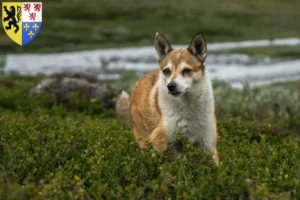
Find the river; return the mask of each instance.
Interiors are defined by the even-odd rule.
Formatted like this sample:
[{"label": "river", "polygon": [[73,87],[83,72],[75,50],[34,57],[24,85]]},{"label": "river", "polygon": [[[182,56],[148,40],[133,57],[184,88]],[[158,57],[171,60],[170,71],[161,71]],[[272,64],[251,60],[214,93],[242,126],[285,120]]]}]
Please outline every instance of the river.
[{"label": "river", "polygon": [[[57,72],[82,72],[91,73],[98,76],[99,79],[117,79],[121,69],[133,69],[143,74],[157,68],[157,57],[153,46],[146,46],[144,47],[138,47],[111,49],[103,49],[75,52],[71,52],[44,54],[10,54],[6,55],[4,69],[4,73],[8,75],[13,74],[34,75],[39,73],[43,73],[48,75]],[[288,60],[283,60],[266,57],[251,57],[247,55],[239,54],[219,54],[213,53],[218,51],[228,49],[247,48],[273,46],[291,46],[300,45],[300,38],[288,38],[284,39],[247,41],[236,42],[208,43],[208,53],[206,65],[212,79],[221,79],[229,82],[235,87],[240,87],[243,82],[247,81],[252,85],[268,84],[274,82],[300,79],[300,59]],[[185,45],[174,45],[173,48],[185,48]]]}]

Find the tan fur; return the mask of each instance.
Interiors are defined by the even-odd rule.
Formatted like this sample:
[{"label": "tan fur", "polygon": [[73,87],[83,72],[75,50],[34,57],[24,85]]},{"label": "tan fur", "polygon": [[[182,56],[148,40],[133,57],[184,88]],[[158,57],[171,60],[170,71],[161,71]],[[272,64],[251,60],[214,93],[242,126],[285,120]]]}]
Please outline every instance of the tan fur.
[{"label": "tan fur", "polygon": [[[184,49],[173,50],[170,45],[162,35],[161,37],[163,43],[156,44],[156,48],[158,48],[159,62],[160,69],[155,70],[145,76],[137,82],[132,92],[130,99],[130,106],[119,98],[116,108],[119,115],[130,109],[131,122],[136,140],[139,142],[140,147],[144,147],[146,142],[151,142],[154,148],[158,151],[164,151],[169,143],[174,141],[174,133],[172,126],[173,121],[175,120],[174,127],[189,128],[189,124],[194,127],[202,127],[201,123],[205,123],[205,130],[199,130],[200,136],[195,135],[190,136],[189,140],[200,148],[213,153],[213,159],[217,165],[219,162],[218,153],[216,147],[217,142],[216,123],[216,118],[214,112],[214,107],[207,107],[197,104],[197,101],[210,103],[205,100],[196,100],[194,113],[191,113],[191,120],[186,112],[181,118],[177,113],[172,114],[172,110],[168,109],[169,104],[176,108],[176,104],[180,105],[187,99],[192,102],[194,97],[199,98],[197,90],[205,92],[210,96],[206,99],[210,99],[213,105],[213,96],[211,93],[211,85],[206,74],[204,61],[206,56],[206,49],[196,55],[197,45],[193,45],[193,40],[188,47],[192,50]],[[165,83],[178,79],[178,76],[180,80],[188,78],[193,80],[193,84],[198,84],[199,89],[192,88],[182,97],[172,97],[165,92],[166,87]],[[172,72],[168,75],[163,76],[163,70],[167,68]],[[182,72],[186,67],[192,71],[185,74]],[[195,113],[195,110],[200,110],[200,113]],[[126,109],[120,109],[123,105]],[[202,89],[201,80],[204,85]],[[192,112],[194,108],[189,108]],[[204,142],[201,143],[203,137]],[[208,115],[208,118],[203,118]],[[188,121],[195,119],[195,121]],[[203,136],[201,134],[208,134]],[[200,118],[199,124],[197,123]]]},{"label": "tan fur", "polygon": [[[151,135],[154,130],[159,124],[162,117],[160,111],[158,103],[157,94],[157,87],[156,83],[158,79],[158,74],[159,70],[156,70],[148,74],[138,81],[133,89],[131,98],[130,103],[130,111],[132,119],[132,124],[134,128],[134,134],[139,143],[141,147],[144,147],[146,141],[151,142]],[[158,141],[157,140],[164,137],[159,137],[159,134],[163,134],[162,129],[156,129],[155,134],[157,135],[152,139],[156,138],[156,142],[158,144],[163,143]],[[161,149],[161,146],[156,148]]]},{"label": "tan fur", "polygon": [[118,114],[118,118],[123,122],[128,125],[129,125],[131,120],[130,117],[130,113],[129,106],[130,108],[129,99],[129,95],[125,92],[123,91],[117,100],[115,108]]},{"label": "tan fur", "polygon": [[163,61],[159,63],[161,69],[163,69],[170,64],[172,65],[172,69],[176,72],[178,72],[179,69],[178,68],[182,62],[183,63],[184,63],[195,72],[200,71],[198,70],[203,70],[203,66],[202,66],[201,62],[198,61],[196,57],[191,56],[189,52],[185,49],[176,49],[178,50],[174,50],[166,56],[166,57]]}]

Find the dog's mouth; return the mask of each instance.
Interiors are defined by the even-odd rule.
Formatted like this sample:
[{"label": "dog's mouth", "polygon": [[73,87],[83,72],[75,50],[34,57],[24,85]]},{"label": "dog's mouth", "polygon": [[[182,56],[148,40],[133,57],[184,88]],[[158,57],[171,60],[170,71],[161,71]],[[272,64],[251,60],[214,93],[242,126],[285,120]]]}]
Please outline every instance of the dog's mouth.
[{"label": "dog's mouth", "polygon": [[173,92],[169,91],[168,93],[173,96],[176,97],[182,94],[183,93],[177,92]]}]

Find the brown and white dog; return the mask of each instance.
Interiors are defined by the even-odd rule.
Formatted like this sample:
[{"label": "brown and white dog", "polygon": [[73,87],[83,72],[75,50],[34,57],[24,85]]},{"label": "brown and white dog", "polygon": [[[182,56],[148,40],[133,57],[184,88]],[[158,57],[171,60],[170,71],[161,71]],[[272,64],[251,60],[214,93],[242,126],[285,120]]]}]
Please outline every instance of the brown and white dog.
[{"label": "brown and white dog", "polygon": [[[140,147],[144,147],[146,142],[151,142],[155,150],[160,151],[164,151],[169,143],[173,143],[178,132],[184,133],[190,143],[196,147],[207,152],[212,152],[214,161],[218,166],[219,160],[216,146],[217,142],[217,133],[216,120],[214,106],[214,98],[212,86],[205,64],[207,48],[205,40],[201,32],[195,35],[187,48],[174,50],[165,37],[161,33],[156,33],[155,40],[155,48],[158,55],[160,68],[146,75],[137,82],[130,97],[124,90],[119,97],[116,104],[116,109],[119,117],[126,120],[132,124],[135,138],[139,141]],[[177,153],[180,153],[179,147]]]}]

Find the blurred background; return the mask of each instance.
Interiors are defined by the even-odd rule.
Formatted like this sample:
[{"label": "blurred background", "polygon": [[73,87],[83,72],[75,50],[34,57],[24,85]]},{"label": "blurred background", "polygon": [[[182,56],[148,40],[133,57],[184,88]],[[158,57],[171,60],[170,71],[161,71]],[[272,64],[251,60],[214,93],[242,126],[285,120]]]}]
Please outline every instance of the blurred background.
[{"label": "blurred background", "polygon": [[300,76],[300,24],[298,20],[300,16],[300,0],[279,1],[253,0],[254,1],[236,0],[219,1],[215,0],[189,0],[181,1],[167,0],[163,1],[157,0],[148,1],[141,0],[52,0],[43,2],[43,19],[41,31],[34,40],[24,46],[19,46],[10,39],[2,29],[0,33],[0,65],[1,73],[7,75],[30,75],[43,74],[48,75],[58,72],[82,72],[96,75],[99,80],[120,80],[120,74],[127,72],[126,79],[136,79],[145,73],[157,68],[156,56],[153,44],[155,33],[159,32],[165,35],[174,47],[186,47],[194,35],[199,31],[203,32],[208,44],[208,50],[207,65],[213,79],[220,79],[230,83],[234,87],[240,87],[245,81],[253,85],[259,85],[288,80],[298,80]]}]

